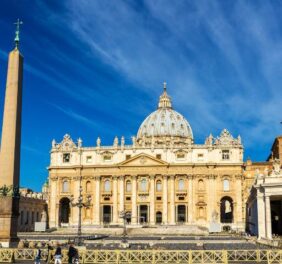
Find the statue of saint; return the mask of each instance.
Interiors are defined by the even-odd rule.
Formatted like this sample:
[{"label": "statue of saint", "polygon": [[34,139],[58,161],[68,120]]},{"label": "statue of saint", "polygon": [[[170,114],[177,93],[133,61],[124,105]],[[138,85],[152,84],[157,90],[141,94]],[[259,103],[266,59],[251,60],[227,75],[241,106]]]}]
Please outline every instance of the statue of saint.
[{"label": "statue of saint", "polygon": [[78,146],[79,148],[82,147],[82,141],[80,137],[78,140]]},{"label": "statue of saint", "polygon": [[55,148],[56,146],[56,142],[54,138],[52,141],[52,148]]},{"label": "statue of saint", "polygon": [[229,213],[232,212],[231,205],[229,201],[227,200],[225,200],[225,213]]},{"label": "statue of saint", "polygon": [[134,149],[136,146],[136,137],[134,136],[131,137],[132,141],[132,145]]},{"label": "statue of saint", "polygon": [[123,135],[121,138],[121,146],[124,147],[125,143],[125,139]]},{"label": "statue of saint", "polygon": [[117,135],[114,139],[113,145],[115,146],[113,147],[117,147],[118,145],[118,139]]},{"label": "statue of saint", "polygon": [[98,137],[96,143],[97,147],[100,147],[101,145],[101,141],[100,137]]}]

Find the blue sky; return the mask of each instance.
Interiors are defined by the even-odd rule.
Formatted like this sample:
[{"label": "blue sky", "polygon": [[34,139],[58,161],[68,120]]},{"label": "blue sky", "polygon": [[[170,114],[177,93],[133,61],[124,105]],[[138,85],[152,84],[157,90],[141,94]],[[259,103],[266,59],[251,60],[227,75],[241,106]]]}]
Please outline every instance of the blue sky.
[{"label": "blue sky", "polygon": [[281,134],[282,68],[282,1],[171,1],[167,0],[129,1],[111,1],[71,0],[65,1],[47,0],[2,0],[0,4],[0,105],[2,114],[4,91],[6,78],[7,54],[12,48],[15,28],[13,23],[18,18],[23,20],[20,49],[25,58],[23,108],[21,168],[21,184],[39,191],[48,174],[49,154],[52,138],[60,141],[65,133],[69,133],[75,141],[80,136],[85,146],[94,146],[98,135],[102,140],[102,144],[112,144],[114,136],[125,136],[126,142],[130,144],[130,137],[135,134],[144,118],[156,108],[163,81],[168,83],[168,91],[172,98],[174,108],[187,118],[192,127],[196,143],[203,143],[206,136],[211,133],[216,137],[224,127],[235,136],[241,135],[245,149],[245,160],[249,155],[252,160],[259,161],[267,158],[274,137]]}]

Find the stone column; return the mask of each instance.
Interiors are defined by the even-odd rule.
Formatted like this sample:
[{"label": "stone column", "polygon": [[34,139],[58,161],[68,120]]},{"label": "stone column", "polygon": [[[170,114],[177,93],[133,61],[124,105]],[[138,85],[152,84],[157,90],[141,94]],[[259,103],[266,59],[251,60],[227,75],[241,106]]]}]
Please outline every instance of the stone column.
[{"label": "stone column", "polygon": [[171,225],[175,225],[175,177],[174,175],[170,175],[170,221],[169,221]]},{"label": "stone column", "polygon": [[191,225],[193,222],[193,212],[194,208],[193,203],[194,205],[193,199],[194,201],[193,192],[193,177],[194,176],[190,175],[188,177],[188,221]]},{"label": "stone column", "polygon": [[207,175],[207,182],[206,186],[207,190],[207,208],[206,206],[207,214],[207,223],[209,223],[211,218],[212,208],[212,190],[211,186],[212,182],[212,177],[211,179],[210,175]]},{"label": "stone column", "polygon": [[150,223],[151,225],[155,225],[155,175],[150,175],[150,195],[149,193],[150,197]]},{"label": "stone column", "polygon": [[236,207],[237,223],[237,227],[242,231],[244,231],[244,229],[242,217],[243,217],[242,213],[242,177],[241,175],[237,175],[235,176],[236,180]]},{"label": "stone column", "polygon": [[163,178],[163,210],[162,214],[163,224],[167,225],[168,223],[168,186],[167,175],[164,175]]},{"label": "stone column", "polygon": [[56,221],[57,223],[58,215],[59,213],[56,205],[57,199],[57,187],[58,177],[52,177],[50,180],[50,199],[49,216],[49,224],[51,228],[53,227],[57,227]]},{"label": "stone column", "polygon": [[132,208],[131,219],[131,223],[136,225],[138,221],[137,220],[137,176],[135,175],[133,176],[132,177]]},{"label": "stone column", "polygon": [[[125,210],[124,205],[124,176],[120,176],[119,179],[119,212],[121,212]],[[119,223],[123,224],[123,219],[121,218],[119,218]]]},{"label": "stone column", "polygon": [[266,238],[266,225],[265,208],[265,204],[263,194],[258,191],[260,190],[257,190],[258,195],[257,196],[257,210],[258,232],[258,237],[259,239],[264,238]]},{"label": "stone column", "polygon": [[[73,178],[73,186],[72,192],[75,204],[79,199],[80,178],[81,177],[77,176]],[[74,224],[78,225],[79,212],[79,208],[76,206],[72,207],[71,208],[71,218],[72,224]],[[61,181],[60,184],[61,186]]]},{"label": "stone column", "polygon": [[113,223],[116,224],[118,223],[118,181],[117,176],[113,176],[112,179],[113,177]]},{"label": "stone column", "polygon": [[272,239],[272,228],[271,224],[272,226],[271,217],[271,209],[270,198],[269,196],[265,196],[265,210],[266,214],[265,218],[266,222],[266,236],[268,239]]},{"label": "stone column", "polygon": [[94,212],[94,216],[95,222],[94,220],[95,225],[100,225],[100,178],[101,177],[97,176],[95,178],[95,199]]}]

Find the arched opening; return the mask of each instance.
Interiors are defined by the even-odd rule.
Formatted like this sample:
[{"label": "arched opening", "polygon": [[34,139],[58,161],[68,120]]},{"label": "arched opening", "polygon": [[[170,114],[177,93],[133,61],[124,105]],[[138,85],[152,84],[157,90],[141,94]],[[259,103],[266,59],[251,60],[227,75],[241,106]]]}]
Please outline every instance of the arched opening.
[{"label": "arched opening", "polygon": [[162,184],[160,180],[159,179],[156,183],[156,190],[157,192],[161,192],[162,190]]},{"label": "arched opening", "polygon": [[111,214],[111,206],[109,205],[104,205],[103,208],[103,223],[106,223],[107,224],[111,222],[111,217],[112,219]]},{"label": "arched opening", "polygon": [[156,222],[157,224],[161,224],[162,222],[162,212],[158,211],[157,213],[156,211]]},{"label": "arched opening", "polygon": [[126,183],[126,192],[131,192],[132,186],[131,185],[131,181],[127,180]]},{"label": "arched opening", "polygon": [[140,191],[142,192],[146,192],[147,190],[147,180],[146,179],[142,179],[140,185]]},{"label": "arched opening", "polygon": [[148,206],[146,205],[140,205],[140,223],[148,223]]},{"label": "arched opening", "polygon": [[91,183],[92,182],[88,181],[86,183],[86,191],[87,193],[91,192]]},{"label": "arched opening", "polygon": [[204,181],[203,180],[199,180],[198,183],[198,188],[200,191],[204,191],[205,190]]},{"label": "arched opening", "polygon": [[108,180],[105,180],[104,185],[104,191],[106,192],[110,192],[111,190],[111,185],[110,180],[106,179]]},{"label": "arched opening", "polygon": [[231,197],[226,196],[222,198],[220,202],[220,210],[221,214],[220,215],[221,223],[232,223],[233,221],[233,201]]},{"label": "arched opening", "polygon": [[70,202],[69,198],[65,197],[60,200],[59,213],[59,224],[67,224],[69,223],[70,211]]},{"label": "arched opening", "polygon": [[186,221],[186,206],[184,205],[178,205],[177,208],[177,222],[180,223],[185,223]]},{"label": "arched opening", "polygon": [[62,187],[62,192],[69,192],[69,182],[65,180],[64,182],[63,180]]},{"label": "arched opening", "polygon": [[224,179],[223,182],[223,191],[230,191],[230,184],[228,179]]},{"label": "arched opening", "polygon": [[183,179],[179,179],[178,182],[178,189],[179,191],[183,191],[185,188],[185,184]]}]

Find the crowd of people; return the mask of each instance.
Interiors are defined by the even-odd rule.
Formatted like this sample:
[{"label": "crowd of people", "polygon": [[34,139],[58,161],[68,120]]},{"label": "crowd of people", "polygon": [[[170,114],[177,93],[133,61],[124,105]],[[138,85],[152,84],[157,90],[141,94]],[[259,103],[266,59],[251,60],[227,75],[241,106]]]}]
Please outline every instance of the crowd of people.
[{"label": "crowd of people", "polygon": [[[54,264],[62,264],[63,254],[63,252],[61,246],[58,244],[55,250],[55,251],[54,255],[51,255],[52,250],[53,252],[53,247],[50,245],[48,245],[48,252],[46,261],[47,263],[51,261],[49,258],[51,257],[52,259],[52,256],[54,260]],[[71,264],[79,264],[79,256],[78,251],[74,246],[73,244],[70,244],[68,250],[67,254],[68,258],[68,263]],[[35,255],[34,264],[40,264],[42,259],[42,252],[40,248],[38,246]]]}]

